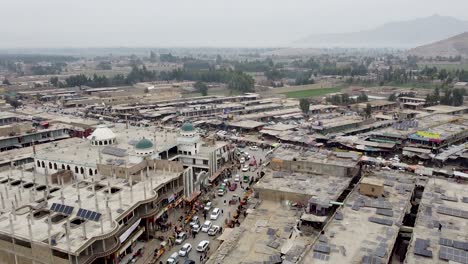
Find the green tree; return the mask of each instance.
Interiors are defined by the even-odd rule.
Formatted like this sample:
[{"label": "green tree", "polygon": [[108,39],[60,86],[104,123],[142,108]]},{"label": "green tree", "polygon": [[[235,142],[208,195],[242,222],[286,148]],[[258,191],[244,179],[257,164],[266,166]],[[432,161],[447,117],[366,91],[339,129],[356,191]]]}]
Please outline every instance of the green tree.
[{"label": "green tree", "polygon": [[201,96],[206,96],[208,93],[208,89],[207,85],[203,82],[199,81],[197,81],[194,86],[195,89],[203,95]]},{"label": "green tree", "polygon": [[308,99],[304,98],[300,99],[300,107],[301,111],[305,114],[308,115],[310,107],[310,103]]},{"label": "green tree", "polygon": [[372,104],[368,103],[367,102],[365,112],[366,118],[370,118],[371,116],[372,110],[371,105]]},{"label": "green tree", "polygon": [[154,62],[153,63],[157,61],[157,57],[154,51],[150,51],[150,59],[149,57],[150,62]]},{"label": "green tree", "polygon": [[388,98],[388,100],[393,102],[396,101],[397,97],[395,93],[392,93]]},{"label": "green tree", "polygon": [[357,98],[357,102],[366,102],[368,101],[368,97],[365,93],[361,93]]},{"label": "green tree", "polygon": [[52,77],[49,79],[49,83],[53,85],[54,87],[58,87],[59,85],[59,81],[58,77]]},{"label": "green tree", "polygon": [[22,102],[20,101],[15,97],[9,97],[9,96],[5,98],[5,101],[12,106],[15,110],[22,105]]}]

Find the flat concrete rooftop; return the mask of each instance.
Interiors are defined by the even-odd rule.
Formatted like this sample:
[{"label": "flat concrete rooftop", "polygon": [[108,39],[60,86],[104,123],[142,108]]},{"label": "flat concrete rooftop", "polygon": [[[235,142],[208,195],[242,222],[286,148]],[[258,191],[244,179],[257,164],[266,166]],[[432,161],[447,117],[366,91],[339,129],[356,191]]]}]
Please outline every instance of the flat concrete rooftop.
[{"label": "flat concrete rooftop", "polygon": [[[127,214],[142,202],[157,198],[156,190],[161,186],[178,178],[181,172],[154,170],[150,170],[149,177],[141,181],[140,176],[133,176],[131,187],[129,180],[109,177],[101,180],[99,176],[91,177],[76,184],[58,185],[49,184],[49,190],[57,190],[51,193],[47,203],[39,200],[45,196],[45,189],[46,175],[35,175],[31,172],[22,172],[18,170],[0,172],[0,192],[5,200],[5,207],[1,209],[4,213],[0,218],[0,232],[11,236],[14,229],[14,236],[26,241],[30,240],[28,225],[29,214],[42,210],[47,210],[54,203],[62,204],[74,207],[68,219],[74,220],[79,208],[101,213],[101,221],[86,221],[78,227],[70,227],[69,232],[70,240],[68,244],[64,232],[64,220],[52,224],[50,233],[57,243],[52,248],[75,255],[82,251],[95,237],[115,232],[119,227],[117,223],[120,217]],[[39,217],[33,217],[32,227],[32,240],[38,243],[48,243],[48,225],[46,215]],[[101,186],[100,190],[93,191],[92,185]],[[86,225],[86,237],[83,236],[82,225]],[[10,212],[14,204],[16,209],[16,215]],[[9,220],[11,216],[14,220],[11,225]],[[111,192],[110,187],[117,192]],[[81,203],[77,201],[80,196]],[[107,204],[110,209],[105,209]],[[57,215],[52,212],[52,216]],[[41,186],[43,188],[35,189]]]},{"label": "flat concrete rooftop", "polygon": [[[401,224],[407,208],[411,206],[410,201],[413,192],[415,179],[411,175],[407,174],[389,171],[379,171],[368,175],[361,180],[364,181],[384,181],[384,187],[385,197],[373,198],[363,195],[359,193],[359,187],[358,185],[345,201],[345,205],[339,208],[336,213],[334,218],[328,223],[324,230],[324,234],[311,246],[303,259],[302,263],[362,263],[364,256],[377,257],[381,262],[374,263],[388,263],[389,258]],[[388,222],[388,225],[374,222],[369,220],[374,218],[379,219],[383,219]]]},{"label": "flat concrete rooftop", "polygon": [[317,198],[321,200],[336,200],[348,186],[352,178],[346,178],[335,176],[331,176],[323,175],[319,176],[311,174],[307,174],[294,172],[294,173],[283,171],[273,171],[268,169],[263,177],[254,185],[254,189],[261,189],[282,192],[302,194]]},{"label": "flat concrete rooftop", "polygon": [[[406,256],[405,263],[411,264],[424,263],[449,263],[447,256],[444,252],[452,252],[448,254],[452,257],[453,263],[468,263],[468,258],[461,258],[461,252],[468,252],[468,184],[458,183],[451,179],[439,178],[433,179],[429,179],[425,187],[414,229],[410,245]],[[429,243],[426,249],[432,252],[432,256],[430,257],[417,254],[416,246],[417,240],[419,245],[423,239]],[[439,223],[442,225],[441,231],[438,231]],[[460,250],[459,246],[465,246],[465,250]],[[455,245],[454,241],[458,242]]]}]

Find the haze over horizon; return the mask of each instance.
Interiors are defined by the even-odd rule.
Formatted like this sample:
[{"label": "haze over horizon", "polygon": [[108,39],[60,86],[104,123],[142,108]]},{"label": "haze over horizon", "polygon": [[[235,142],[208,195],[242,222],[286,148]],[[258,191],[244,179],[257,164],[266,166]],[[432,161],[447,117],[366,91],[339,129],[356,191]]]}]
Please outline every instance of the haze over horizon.
[{"label": "haze over horizon", "polygon": [[430,16],[434,14],[449,16],[468,21],[468,0],[450,0],[443,2],[435,0],[353,0],[319,0],[315,1],[301,0],[290,1],[266,0],[247,1],[209,0],[188,1],[190,0],[162,1],[140,0],[136,1],[108,0],[95,1],[87,0],[76,1],[44,0],[19,0],[2,3],[3,11],[0,22],[4,26],[0,28],[1,39],[0,48],[50,48],[73,47],[184,47],[196,46],[211,47],[259,47],[290,46],[292,42],[312,34],[353,32],[371,29],[386,23]]}]

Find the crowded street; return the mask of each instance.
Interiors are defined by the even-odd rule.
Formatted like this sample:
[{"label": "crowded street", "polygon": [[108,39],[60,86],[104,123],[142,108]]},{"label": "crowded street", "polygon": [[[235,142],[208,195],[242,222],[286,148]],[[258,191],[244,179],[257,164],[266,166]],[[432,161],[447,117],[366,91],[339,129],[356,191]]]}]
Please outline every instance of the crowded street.
[{"label": "crowded street", "polygon": [[[234,219],[235,215],[239,212],[238,217],[235,222],[230,222],[236,225],[240,225],[246,214],[245,205],[240,212],[238,211],[241,201],[245,204],[244,198],[252,193],[248,191],[250,185],[259,177],[261,168],[260,164],[260,160],[265,161],[265,155],[269,149],[253,148],[238,148],[239,153],[237,161],[230,173],[223,174],[212,185],[206,193],[202,193],[192,204],[181,203],[165,213],[165,220],[160,229],[155,235],[155,239],[145,244],[141,258],[137,259],[136,263],[185,263],[186,260],[191,260],[195,263],[204,263],[209,257],[219,246],[222,241],[216,239],[222,234],[224,228],[229,227],[228,221]],[[213,235],[209,235],[201,229],[197,232],[194,232],[190,222],[197,216],[199,225],[201,228],[205,221],[210,221],[212,226],[218,226],[219,230]],[[177,257],[176,262],[171,259],[186,243],[190,243],[191,249],[187,255]],[[209,241],[209,245],[204,253],[197,252],[197,246],[204,240]],[[215,208],[219,208],[219,216],[215,219],[211,219],[211,214]],[[177,234],[185,233],[187,237],[176,242]],[[226,186],[224,195],[219,195],[219,189],[222,185]],[[212,202],[208,209],[206,206],[208,202]],[[242,164],[238,161],[243,157]],[[247,166],[248,171],[245,171],[244,166]]]}]

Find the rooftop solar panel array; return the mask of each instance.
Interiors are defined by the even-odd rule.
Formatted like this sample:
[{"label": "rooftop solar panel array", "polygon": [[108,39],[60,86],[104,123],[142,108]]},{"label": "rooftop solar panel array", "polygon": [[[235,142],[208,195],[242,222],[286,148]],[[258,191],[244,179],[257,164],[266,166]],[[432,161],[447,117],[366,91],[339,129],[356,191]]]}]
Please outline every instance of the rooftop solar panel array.
[{"label": "rooftop solar panel array", "polygon": [[101,216],[101,213],[96,212],[87,210],[85,209],[80,208],[78,211],[77,216],[83,219],[85,219],[98,222]]},{"label": "rooftop solar panel array", "polygon": [[55,212],[60,213],[67,215],[70,215],[73,211],[74,207],[61,204],[55,203],[53,203],[50,209],[50,210]]},{"label": "rooftop solar panel array", "polygon": [[440,205],[437,209],[437,212],[440,214],[448,215],[462,218],[467,219],[468,219],[468,211],[461,210],[453,208],[441,206]]}]

